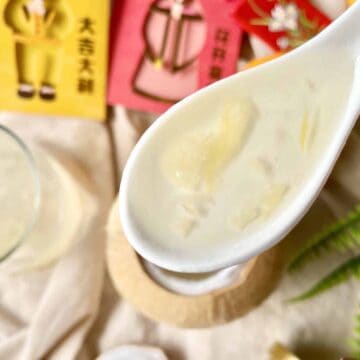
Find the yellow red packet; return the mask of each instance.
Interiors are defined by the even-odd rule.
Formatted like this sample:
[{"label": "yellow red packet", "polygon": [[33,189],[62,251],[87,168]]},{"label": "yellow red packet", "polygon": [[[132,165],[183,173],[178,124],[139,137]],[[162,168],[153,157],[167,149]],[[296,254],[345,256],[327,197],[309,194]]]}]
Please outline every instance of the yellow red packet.
[{"label": "yellow red packet", "polygon": [[0,0],[0,34],[1,52],[0,75],[0,109],[43,114],[85,117],[90,119],[101,120],[105,119],[106,103],[105,95],[106,87],[109,7],[108,1],[100,0]]}]

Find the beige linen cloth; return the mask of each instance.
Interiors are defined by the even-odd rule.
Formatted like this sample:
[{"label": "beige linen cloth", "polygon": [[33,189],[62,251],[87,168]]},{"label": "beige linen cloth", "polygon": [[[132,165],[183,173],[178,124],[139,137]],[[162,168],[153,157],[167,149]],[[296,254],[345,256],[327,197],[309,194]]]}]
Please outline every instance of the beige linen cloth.
[{"label": "beige linen cloth", "polygon": [[[346,339],[351,329],[351,320],[356,308],[359,285],[355,282],[349,282],[313,300],[295,305],[288,305],[285,300],[307,288],[342,260],[336,255],[311,265],[298,274],[284,277],[278,289],[257,309],[246,316],[231,323],[211,329],[188,330],[157,323],[145,318],[115,292],[105,271],[104,257],[106,217],[116,193],[121,171],[133,146],[154,117],[146,114],[125,110],[119,107],[114,109],[107,125],[78,120],[13,116],[6,114],[0,114],[0,123],[7,125],[20,135],[47,144],[64,152],[79,164],[93,184],[93,196],[97,203],[97,214],[86,235],[77,242],[62,259],[48,269],[23,275],[11,276],[0,273],[0,360],[67,359],[93,360],[102,352],[124,344],[142,344],[162,347],[171,360],[203,360],[268,359],[268,349],[276,341],[281,341],[304,359],[328,360],[337,359],[346,353]],[[289,249],[328,222],[343,213],[360,200],[360,125],[354,131],[328,183],[309,213],[287,240]],[[344,9],[343,0],[319,0],[315,2],[333,17]],[[256,55],[264,54],[268,51],[258,40],[250,39]]]},{"label": "beige linen cloth", "polygon": [[9,127],[25,140],[30,140],[61,153],[76,162],[92,185],[91,192],[96,204],[97,212],[90,226],[84,230],[84,236],[79,239],[63,258],[51,267],[41,271],[36,271],[26,274],[11,275],[0,271],[0,360],[42,359],[46,357],[52,359],[75,359],[87,333],[97,315],[104,276],[104,247],[105,235],[104,226],[115,191],[110,137],[107,128],[102,124],[77,120],[39,118],[35,116],[0,114],[0,123]]}]

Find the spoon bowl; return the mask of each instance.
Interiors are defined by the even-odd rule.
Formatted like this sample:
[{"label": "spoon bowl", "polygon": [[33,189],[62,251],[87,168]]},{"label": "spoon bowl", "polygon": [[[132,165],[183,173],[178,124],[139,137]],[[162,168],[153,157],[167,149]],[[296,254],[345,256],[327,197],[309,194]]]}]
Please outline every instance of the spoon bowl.
[{"label": "spoon bowl", "polygon": [[[209,272],[244,262],[273,246],[287,235],[290,230],[300,221],[318,195],[330,173],[355,123],[360,111],[360,67],[358,59],[360,52],[360,3],[356,3],[316,37],[289,53],[264,65],[236,74],[199,91],[179,102],[158,118],[136,145],[125,167],[120,188],[120,217],[126,237],[135,250],[148,261],[161,267],[178,272]],[[234,156],[227,167],[219,167],[217,173],[227,172],[220,181],[212,181],[208,187],[222,187],[222,198],[217,197],[215,190],[207,204],[216,202],[209,214],[201,233],[196,230],[189,238],[174,236],[163,230],[168,227],[167,217],[176,212],[175,205],[177,200],[171,193],[168,182],[162,180],[160,159],[164,153],[171,153],[171,146],[194,127],[205,128],[209,124],[213,124],[229,103],[240,108],[240,117],[244,102],[251,107],[251,124],[255,122],[250,136],[246,136],[240,155]],[[286,196],[277,209],[262,221],[247,227],[241,231],[225,230],[220,224],[225,214],[239,204],[245,208],[250,208],[253,179],[249,178],[247,182],[238,176],[245,165],[245,158],[253,154],[270,156],[274,152],[277,162],[283,163],[291,177],[284,171],[279,176],[286,179]],[[314,144],[308,155],[302,155],[305,145],[293,146],[297,133],[308,132],[308,117],[314,117],[312,134]],[[236,128],[233,135],[228,130],[222,149],[231,149],[231,142],[236,141]],[[191,157],[201,152],[195,146],[197,140],[186,142]],[[279,119],[287,119],[294,125],[283,133]],[[305,118],[299,124],[295,126],[295,119]]]}]

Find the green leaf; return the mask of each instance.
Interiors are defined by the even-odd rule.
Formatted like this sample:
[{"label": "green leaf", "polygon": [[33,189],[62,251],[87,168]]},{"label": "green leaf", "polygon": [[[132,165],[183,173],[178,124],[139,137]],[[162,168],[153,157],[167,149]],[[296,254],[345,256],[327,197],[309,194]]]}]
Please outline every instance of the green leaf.
[{"label": "green leaf", "polygon": [[300,24],[306,28],[313,30],[314,30],[318,27],[316,23],[308,19],[303,11],[300,11],[299,14],[299,20]]},{"label": "green leaf", "polygon": [[336,286],[346,281],[352,277],[359,278],[360,280],[360,256],[353,258],[343,264],[338,268],[321,280],[306,292],[289,300],[291,302],[296,302],[311,298]]},{"label": "green leaf", "polygon": [[291,48],[295,48],[303,44],[305,41],[300,39],[290,38],[289,40],[289,44]]},{"label": "green leaf", "polygon": [[354,324],[352,336],[349,341],[349,345],[350,345],[352,351],[352,355],[357,359],[360,359],[360,316],[359,314],[355,316],[354,320]]},{"label": "green leaf", "polygon": [[288,30],[287,32],[289,36],[289,37],[300,38],[302,33],[298,30],[300,29],[296,29],[294,30]]},{"label": "green leaf", "polygon": [[322,255],[323,253],[334,250],[338,252],[342,252],[355,249],[360,246],[360,231],[359,227],[360,219],[360,205],[357,205],[354,210],[350,212],[343,218],[325,228],[324,230],[319,233],[314,235],[300,251],[296,255],[289,264],[289,270],[292,271],[299,269],[311,260]]},{"label": "green leaf", "polygon": [[268,26],[270,23],[271,18],[255,18],[257,19],[252,19],[250,22],[250,24],[254,25],[263,26]]}]

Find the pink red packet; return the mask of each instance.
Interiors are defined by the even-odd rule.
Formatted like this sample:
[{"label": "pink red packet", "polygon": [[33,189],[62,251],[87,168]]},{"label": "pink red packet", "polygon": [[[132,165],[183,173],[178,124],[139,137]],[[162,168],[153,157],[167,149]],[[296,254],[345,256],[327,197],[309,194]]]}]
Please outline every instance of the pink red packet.
[{"label": "pink red packet", "polygon": [[112,53],[110,55],[110,69],[108,99],[110,104],[121,104],[130,108],[154,112],[163,112],[173,104],[200,88],[236,72],[238,58],[241,42],[241,30],[232,17],[235,1],[228,0],[118,0],[114,6],[111,30]]},{"label": "pink red packet", "polygon": [[285,51],[290,50],[302,44],[315,35],[328,25],[331,21],[328,17],[315,7],[307,0],[242,0],[236,10],[234,15],[237,22],[244,30],[259,37],[276,51],[280,50]]}]

